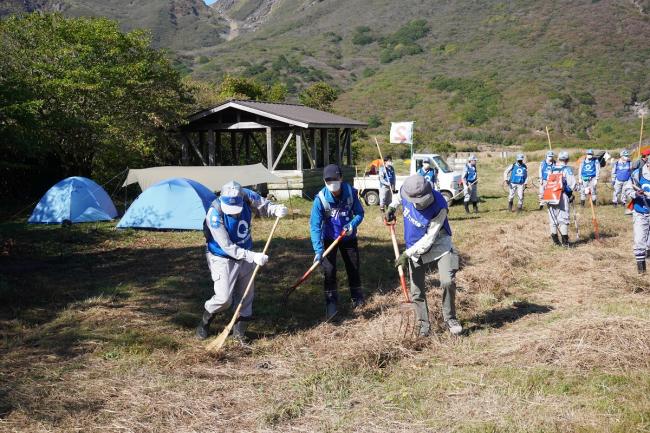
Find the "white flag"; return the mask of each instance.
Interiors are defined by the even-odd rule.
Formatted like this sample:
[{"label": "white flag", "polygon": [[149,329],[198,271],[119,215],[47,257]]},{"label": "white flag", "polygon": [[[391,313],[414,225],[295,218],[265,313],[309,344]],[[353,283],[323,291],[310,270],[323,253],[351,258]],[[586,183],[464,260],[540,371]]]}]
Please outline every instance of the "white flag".
[{"label": "white flag", "polygon": [[409,144],[413,144],[413,126],[414,122],[391,122],[390,139],[390,143]]}]

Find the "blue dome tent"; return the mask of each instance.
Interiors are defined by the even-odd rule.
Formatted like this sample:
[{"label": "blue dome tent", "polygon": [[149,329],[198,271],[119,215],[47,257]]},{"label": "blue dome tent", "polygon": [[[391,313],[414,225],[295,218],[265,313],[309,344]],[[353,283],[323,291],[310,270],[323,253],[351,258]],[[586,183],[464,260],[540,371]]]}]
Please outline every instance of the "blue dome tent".
[{"label": "blue dome tent", "polygon": [[171,178],[159,182],[143,191],[125,213],[117,227],[122,228],[179,229],[202,230],[206,212],[212,202],[217,196],[205,186],[192,180],[183,178]]},{"label": "blue dome tent", "polygon": [[75,223],[111,220],[117,216],[117,211],[110,197],[102,187],[90,179],[83,177],[69,177],[59,182],[49,189],[37,204],[28,221],[30,223],[44,223],[48,224],[59,223],[68,220]]}]

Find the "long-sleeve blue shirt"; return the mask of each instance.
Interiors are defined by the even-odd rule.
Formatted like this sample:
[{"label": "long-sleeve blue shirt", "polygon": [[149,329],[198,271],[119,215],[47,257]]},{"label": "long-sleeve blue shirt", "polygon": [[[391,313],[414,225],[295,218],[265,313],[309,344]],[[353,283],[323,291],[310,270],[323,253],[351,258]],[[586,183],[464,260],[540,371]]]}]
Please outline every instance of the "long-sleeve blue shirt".
[{"label": "long-sleeve blue shirt", "polygon": [[[327,188],[323,188],[319,194],[315,197],[312,208],[310,220],[310,232],[313,249],[317,253],[322,253],[324,250],[324,239],[331,240],[338,236],[339,230],[345,225],[350,224],[354,230],[350,237],[356,237],[356,228],[362,223],[364,216],[364,210],[362,205],[358,198],[357,192],[353,187],[348,184],[343,182],[341,185],[341,196],[335,197]],[[321,193],[329,204],[331,209],[331,216],[327,216],[323,205],[319,196]],[[349,221],[342,220],[339,210],[347,214],[342,218],[349,218]],[[351,200],[351,209],[346,209]]]}]

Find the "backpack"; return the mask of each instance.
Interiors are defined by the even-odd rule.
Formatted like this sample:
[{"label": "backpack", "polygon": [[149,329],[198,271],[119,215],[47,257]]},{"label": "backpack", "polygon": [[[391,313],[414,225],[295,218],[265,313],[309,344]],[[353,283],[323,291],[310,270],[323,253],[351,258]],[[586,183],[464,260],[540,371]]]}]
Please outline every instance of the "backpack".
[{"label": "backpack", "polygon": [[543,201],[551,205],[556,205],[560,203],[564,189],[564,178],[563,173],[549,173],[543,193]]}]

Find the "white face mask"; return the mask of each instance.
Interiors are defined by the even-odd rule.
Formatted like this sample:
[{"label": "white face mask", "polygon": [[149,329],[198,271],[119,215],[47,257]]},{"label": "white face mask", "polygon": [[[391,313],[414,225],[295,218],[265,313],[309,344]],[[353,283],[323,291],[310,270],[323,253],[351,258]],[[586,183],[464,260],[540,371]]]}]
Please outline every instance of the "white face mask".
[{"label": "white face mask", "polygon": [[394,164],[390,161],[387,161],[386,164],[387,167],[390,167]]},{"label": "white face mask", "polygon": [[423,166],[422,164],[423,169],[428,170],[430,168],[430,164],[428,163],[423,163]]},{"label": "white face mask", "polygon": [[553,161],[553,157],[547,157],[547,162],[551,163]]},{"label": "white face mask", "polygon": [[586,158],[588,160],[590,160],[594,157],[591,155],[587,155]]},{"label": "white face mask", "polygon": [[326,186],[329,191],[332,192],[336,192],[340,190],[341,186],[341,181],[328,181],[330,182],[326,182]]}]

